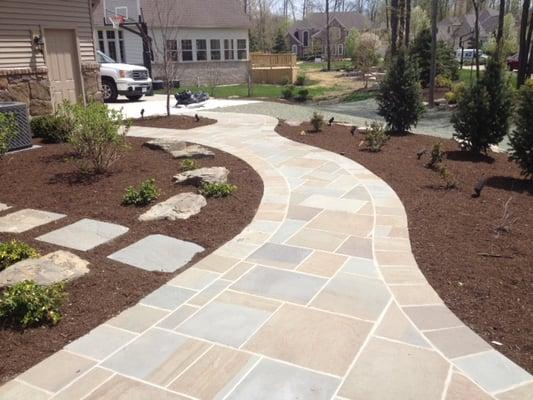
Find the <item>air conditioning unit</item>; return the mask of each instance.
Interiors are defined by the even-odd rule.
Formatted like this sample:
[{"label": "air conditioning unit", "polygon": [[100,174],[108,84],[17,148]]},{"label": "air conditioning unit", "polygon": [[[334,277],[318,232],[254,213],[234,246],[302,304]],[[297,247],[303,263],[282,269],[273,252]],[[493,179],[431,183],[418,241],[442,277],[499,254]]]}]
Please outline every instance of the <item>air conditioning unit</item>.
[{"label": "air conditioning unit", "polygon": [[32,140],[27,107],[25,103],[17,102],[0,102],[0,113],[11,113],[15,115],[18,132],[16,137],[11,141],[9,150],[12,151],[27,148],[32,146]]}]

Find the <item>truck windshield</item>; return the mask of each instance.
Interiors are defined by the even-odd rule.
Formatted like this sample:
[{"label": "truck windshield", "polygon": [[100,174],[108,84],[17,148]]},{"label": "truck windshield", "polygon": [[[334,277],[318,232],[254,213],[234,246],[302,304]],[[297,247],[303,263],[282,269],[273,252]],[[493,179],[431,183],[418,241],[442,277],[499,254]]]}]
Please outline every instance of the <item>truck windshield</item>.
[{"label": "truck windshield", "polygon": [[101,51],[97,51],[97,54],[99,59],[99,63],[116,63],[116,61],[102,52]]}]

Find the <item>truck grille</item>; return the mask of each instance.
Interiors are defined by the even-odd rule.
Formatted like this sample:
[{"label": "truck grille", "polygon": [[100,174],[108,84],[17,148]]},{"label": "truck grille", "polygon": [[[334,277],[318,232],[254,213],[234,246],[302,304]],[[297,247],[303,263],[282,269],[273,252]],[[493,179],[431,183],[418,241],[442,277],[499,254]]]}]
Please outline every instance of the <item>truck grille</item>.
[{"label": "truck grille", "polygon": [[148,77],[148,72],[145,70],[135,70],[132,72],[132,76],[134,80],[146,80]]}]

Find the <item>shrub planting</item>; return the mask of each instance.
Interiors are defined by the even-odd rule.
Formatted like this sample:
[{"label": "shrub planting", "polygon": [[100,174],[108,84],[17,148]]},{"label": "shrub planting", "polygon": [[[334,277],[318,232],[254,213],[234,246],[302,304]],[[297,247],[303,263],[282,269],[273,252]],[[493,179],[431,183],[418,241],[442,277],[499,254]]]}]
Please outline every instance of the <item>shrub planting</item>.
[{"label": "shrub planting", "polygon": [[306,81],[306,75],[303,73],[299,73],[301,74],[298,74],[295,81],[295,85],[298,86],[304,86]]},{"label": "shrub planting", "polygon": [[518,93],[515,117],[515,128],[509,136],[511,147],[509,152],[511,160],[514,160],[520,167],[522,171],[522,175],[529,178],[533,178],[533,80],[529,80],[526,84],[522,86]]},{"label": "shrub planting", "polygon": [[312,125],[315,132],[319,132],[323,126],[324,124],[324,116],[321,114],[317,112],[314,112],[310,120],[311,125]]},{"label": "shrub planting", "polygon": [[76,123],[76,117],[74,112],[75,106],[65,100],[58,108],[54,114],[34,117],[32,119],[30,124],[32,132],[34,136],[43,138],[44,142],[57,143],[67,142],[75,127]]},{"label": "shrub planting", "polygon": [[60,307],[66,298],[63,283],[58,283],[48,286],[39,285],[32,281],[27,280],[16,284],[4,290],[0,298],[0,319],[6,319],[17,323],[25,327],[45,323],[57,324],[61,319]]},{"label": "shrub planting", "polygon": [[441,164],[443,160],[444,156],[444,152],[442,149],[442,144],[440,142],[433,144],[432,150],[430,155],[430,159],[427,165],[429,169],[430,168],[436,170]]},{"label": "shrub planting", "polygon": [[389,137],[387,134],[383,123],[377,121],[373,121],[367,127],[364,138],[365,149],[366,149],[372,152],[379,152],[389,139]]},{"label": "shrub planting", "polygon": [[146,206],[155,200],[159,197],[160,192],[157,186],[156,187],[155,179],[150,179],[141,183],[138,188],[131,186],[126,189],[122,200],[122,204],[125,205]]},{"label": "shrub planting", "polygon": [[11,141],[16,137],[17,133],[16,119],[14,113],[0,113],[0,159],[6,154],[9,149]]},{"label": "shrub planting", "polygon": [[283,88],[281,94],[283,99],[287,100],[291,100],[294,96],[294,86],[290,85]]},{"label": "shrub planting", "polygon": [[229,183],[208,183],[206,182],[201,185],[199,190],[202,195],[209,198],[209,197],[214,198],[219,198],[226,197],[232,194],[237,190],[237,186],[233,185]]},{"label": "shrub planting", "polygon": [[11,240],[11,241],[0,243],[0,271],[1,271],[14,264],[25,259],[30,258],[38,258],[40,255],[38,251],[27,244],[16,240]]},{"label": "shrub planting", "polygon": [[194,170],[199,168],[199,164],[196,160],[192,159],[186,159],[181,161],[181,170],[184,171],[189,171]]},{"label": "shrub planting", "polygon": [[299,102],[306,102],[309,98],[309,90],[305,89],[300,89],[298,92],[297,96],[294,99]]},{"label": "shrub planting", "polygon": [[439,88],[446,88],[451,89],[453,84],[452,80],[448,77],[443,75],[437,75],[435,81],[436,87]]}]

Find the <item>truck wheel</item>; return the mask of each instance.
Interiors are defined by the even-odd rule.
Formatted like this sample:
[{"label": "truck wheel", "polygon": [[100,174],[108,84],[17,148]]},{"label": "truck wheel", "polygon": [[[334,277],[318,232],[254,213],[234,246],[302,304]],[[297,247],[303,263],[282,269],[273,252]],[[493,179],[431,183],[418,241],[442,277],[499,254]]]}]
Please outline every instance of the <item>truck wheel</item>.
[{"label": "truck wheel", "polygon": [[133,96],[126,96],[130,101],[134,101],[134,102],[139,100],[142,96],[143,95],[137,95]]},{"label": "truck wheel", "polygon": [[112,102],[116,101],[118,96],[118,92],[115,84],[113,80],[108,78],[103,78],[102,81],[102,89],[104,102]]}]

